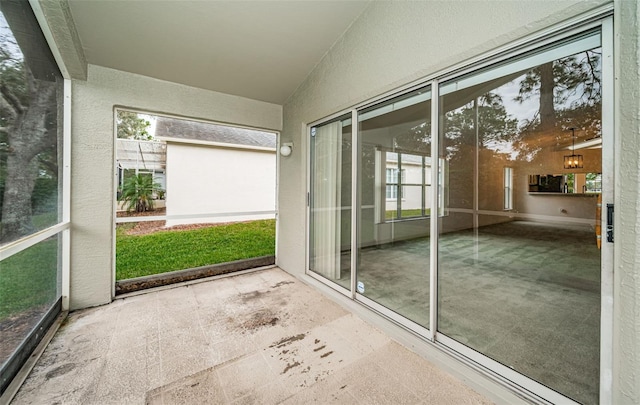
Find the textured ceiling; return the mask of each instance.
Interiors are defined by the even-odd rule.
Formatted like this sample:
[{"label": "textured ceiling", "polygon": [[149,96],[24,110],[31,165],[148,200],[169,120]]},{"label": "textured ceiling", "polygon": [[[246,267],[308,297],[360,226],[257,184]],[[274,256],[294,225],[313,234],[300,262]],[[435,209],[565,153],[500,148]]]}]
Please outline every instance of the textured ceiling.
[{"label": "textured ceiling", "polygon": [[85,0],[69,0],[71,11],[88,63],[112,68],[197,87],[279,104],[283,104],[308,75],[324,55],[368,5],[368,1],[173,1],[130,0],[125,1]]}]

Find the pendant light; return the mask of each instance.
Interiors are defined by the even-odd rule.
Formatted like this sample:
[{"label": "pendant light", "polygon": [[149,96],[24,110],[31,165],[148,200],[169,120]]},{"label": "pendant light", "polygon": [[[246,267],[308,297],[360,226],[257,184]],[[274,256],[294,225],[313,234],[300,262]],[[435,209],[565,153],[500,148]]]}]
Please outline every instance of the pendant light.
[{"label": "pendant light", "polygon": [[564,169],[576,169],[583,168],[583,155],[575,155],[575,126],[568,129],[572,131],[572,155],[564,155]]}]

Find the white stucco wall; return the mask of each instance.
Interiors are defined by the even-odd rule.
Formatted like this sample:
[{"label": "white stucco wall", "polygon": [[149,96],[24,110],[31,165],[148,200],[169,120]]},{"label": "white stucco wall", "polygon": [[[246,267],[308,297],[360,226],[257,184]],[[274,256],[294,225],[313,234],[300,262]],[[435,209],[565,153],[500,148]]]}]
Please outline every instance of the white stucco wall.
[{"label": "white stucco wall", "polygon": [[[281,137],[283,142],[293,141],[297,146],[292,156],[281,162],[281,177],[288,180],[280,184],[278,200],[280,209],[277,260],[279,266],[292,274],[301,275],[305,267],[306,152],[304,135],[307,124],[438,71],[577,15],[607,1],[513,1],[485,3],[472,0],[451,2],[374,2],[343,36],[284,106],[284,127]],[[615,104],[616,111],[615,202],[616,237],[614,264],[613,374],[604,377],[613,381],[613,404],[640,404],[640,215],[640,87],[639,2],[634,0],[615,0],[615,50],[614,61],[616,73]]]},{"label": "white stucco wall", "polygon": [[[241,212],[245,213],[254,212],[275,211],[276,173],[276,151],[265,151],[196,145],[167,142],[167,192],[166,199],[168,216],[177,215],[197,215]],[[220,223],[275,218],[275,214],[255,214],[252,215],[199,217],[191,219],[168,219],[165,226],[200,223]]]},{"label": "white stucco wall", "polygon": [[278,131],[282,124],[282,106],[199,89],[97,66],[89,65],[87,81],[73,81],[72,136],[71,255],[70,308],[77,309],[111,302],[113,285],[114,198],[114,183],[116,179],[114,165],[114,105],[156,112]]},{"label": "white stucco wall", "polygon": [[616,129],[615,192],[615,229],[614,284],[613,355],[614,359],[613,390],[615,404],[640,404],[640,190],[640,1],[621,0],[616,2],[614,16],[616,47],[615,69],[616,73],[615,102],[616,109],[615,120]]}]

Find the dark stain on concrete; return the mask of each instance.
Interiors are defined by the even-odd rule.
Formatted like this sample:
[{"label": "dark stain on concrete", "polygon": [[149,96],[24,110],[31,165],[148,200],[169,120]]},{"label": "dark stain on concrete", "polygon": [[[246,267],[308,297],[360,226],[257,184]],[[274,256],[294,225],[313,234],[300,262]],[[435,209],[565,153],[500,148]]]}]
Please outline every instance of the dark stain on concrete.
[{"label": "dark stain on concrete", "polygon": [[321,350],[325,348],[326,346],[327,345],[322,345],[324,346],[321,346],[317,348],[316,348],[312,351],[316,352]]},{"label": "dark stain on concrete", "polygon": [[266,292],[256,291],[251,291],[253,292],[239,294],[240,299],[244,302],[242,303],[247,303],[260,299],[265,293]]},{"label": "dark stain on concrete", "polygon": [[65,374],[75,369],[76,365],[73,363],[66,363],[68,364],[61,365],[50,371],[44,377],[48,380]]},{"label": "dark stain on concrete", "polygon": [[271,310],[264,310],[253,313],[251,317],[240,325],[244,330],[252,330],[267,326],[275,326],[279,320]]},{"label": "dark stain on concrete", "polygon": [[293,368],[301,365],[302,364],[297,361],[292,364],[291,363],[287,363],[287,365],[281,374],[285,374],[286,373],[291,369]]},{"label": "dark stain on concrete", "polygon": [[283,285],[294,284],[294,282],[292,281],[282,281],[270,287],[273,288],[277,288],[283,286]]},{"label": "dark stain on concrete", "polygon": [[326,353],[325,353],[320,356],[322,358],[324,358],[332,354],[333,352],[334,351],[330,351]]},{"label": "dark stain on concrete", "polygon": [[320,340],[319,339],[315,339],[314,343],[316,344],[320,343]]},{"label": "dark stain on concrete", "polygon": [[296,341],[302,340],[306,337],[306,333],[302,333],[300,334],[285,338],[275,343],[270,346],[271,347],[281,348],[290,344]]}]

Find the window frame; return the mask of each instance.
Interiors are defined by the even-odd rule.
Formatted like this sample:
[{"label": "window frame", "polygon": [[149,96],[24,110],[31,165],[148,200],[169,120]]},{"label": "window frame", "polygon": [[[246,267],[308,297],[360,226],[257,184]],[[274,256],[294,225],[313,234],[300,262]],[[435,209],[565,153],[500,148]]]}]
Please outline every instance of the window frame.
[{"label": "window frame", "polygon": [[[384,198],[380,199],[382,206],[378,210],[384,215],[380,215],[381,222],[395,222],[430,218],[431,207],[426,204],[427,200],[427,191],[431,196],[430,188],[432,184],[432,176],[427,174],[427,168],[431,173],[432,167],[431,163],[426,161],[431,158],[425,154],[398,150],[387,150],[383,148],[378,148],[384,157],[389,153],[396,154],[397,166],[391,167],[387,166],[389,158],[381,159],[384,166],[385,177],[385,181],[380,191]],[[402,216],[402,203],[406,201],[407,187],[420,187],[420,215],[405,217]],[[403,181],[407,176],[407,169],[402,167],[402,155],[407,155],[420,157],[420,162],[415,164],[419,168],[421,179],[420,183],[411,182],[411,183]],[[386,203],[388,202],[397,203],[396,210],[387,210]],[[391,218],[386,217],[388,212],[395,212]],[[395,170],[395,175],[389,176],[390,170]],[[439,216],[444,216],[444,210],[439,210]],[[389,198],[389,191],[393,195]]]}]

